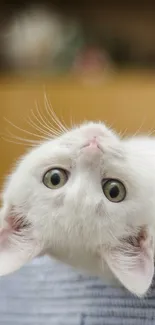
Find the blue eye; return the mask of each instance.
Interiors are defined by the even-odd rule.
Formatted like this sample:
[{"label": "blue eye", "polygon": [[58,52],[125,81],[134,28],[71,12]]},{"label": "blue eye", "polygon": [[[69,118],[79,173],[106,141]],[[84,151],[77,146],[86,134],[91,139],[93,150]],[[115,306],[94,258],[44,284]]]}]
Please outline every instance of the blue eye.
[{"label": "blue eye", "polygon": [[45,186],[51,189],[58,189],[65,185],[68,179],[68,175],[67,171],[64,170],[59,168],[54,168],[45,173],[44,177],[43,178],[43,182]]},{"label": "blue eye", "polygon": [[102,189],[104,194],[109,201],[113,202],[118,203],[124,200],[126,196],[126,189],[123,183],[118,180],[112,179],[108,179],[107,181],[103,180],[102,183]]}]

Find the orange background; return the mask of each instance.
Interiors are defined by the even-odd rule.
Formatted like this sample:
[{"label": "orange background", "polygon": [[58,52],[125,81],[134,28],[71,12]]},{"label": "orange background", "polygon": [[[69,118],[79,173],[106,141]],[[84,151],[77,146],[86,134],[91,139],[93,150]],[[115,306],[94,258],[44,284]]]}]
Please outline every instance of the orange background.
[{"label": "orange background", "polygon": [[19,155],[25,152],[27,146],[10,143],[2,138],[7,136],[6,128],[10,130],[14,135],[33,139],[35,138],[11,126],[4,118],[5,117],[18,126],[27,130],[27,131],[39,134],[35,129],[30,127],[25,121],[31,114],[31,110],[35,110],[35,100],[39,104],[44,115],[46,112],[44,102],[44,94],[45,92],[55,111],[58,116],[63,118],[69,127],[72,115],[73,122],[77,123],[84,120],[102,120],[113,126],[117,131],[127,134],[135,132],[139,129],[139,132],[155,130],[155,74],[146,72],[128,72],[123,72],[104,79],[100,79],[84,80],[71,77],[59,79],[45,79],[47,80],[38,79],[28,80],[20,78],[1,78],[0,83],[0,131],[2,136],[0,142],[1,152],[0,175],[0,185],[2,183],[11,166],[16,160]]}]

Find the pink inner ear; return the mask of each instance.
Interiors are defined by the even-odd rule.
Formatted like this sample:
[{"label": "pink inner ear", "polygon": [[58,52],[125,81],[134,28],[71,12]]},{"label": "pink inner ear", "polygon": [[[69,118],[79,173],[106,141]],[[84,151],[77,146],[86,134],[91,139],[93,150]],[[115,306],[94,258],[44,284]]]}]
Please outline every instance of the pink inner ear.
[{"label": "pink inner ear", "polygon": [[26,263],[39,254],[42,249],[42,244],[39,239],[38,234],[28,221],[26,217],[22,216],[21,214],[17,214],[15,210],[9,209],[2,209],[1,212],[1,218],[0,239],[0,276],[11,273],[11,272],[15,271],[21,267]]},{"label": "pink inner ear", "polygon": [[19,232],[23,230],[23,229],[27,229],[31,227],[31,226],[30,222],[27,221],[25,216],[24,216],[20,214],[14,213],[16,214],[10,214],[12,215],[8,216],[7,221],[9,225],[11,231],[12,229],[12,231],[17,233]]},{"label": "pink inner ear", "polygon": [[30,229],[31,224],[27,221],[25,217],[20,215],[16,213],[13,214],[13,210],[11,210],[9,214],[10,215],[7,215],[4,221],[4,223],[3,228],[0,228],[0,245],[6,245],[8,242],[9,237],[14,234],[21,234],[22,232],[22,230]]},{"label": "pink inner ear", "polygon": [[[0,229],[0,245],[4,245],[5,244],[7,240],[9,235],[10,235],[11,231],[11,228],[7,227],[9,228],[4,229],[6,228],[1,229],[3,228]],[[0,248],[1,250],[1,246]]]},{"label": "pink inner ear", "polygon": [[22,230],[26,228],[27,229],[31,227],[32,226],[30,222],[27,220],[26,216],[21,213],[23,212],[17,212],[16,207],[12,205],[13,206],[11,206],[4,208],[0,211],[1,213],[1,222],[3,222],[3,224],[1,227],[0,232],[1,230],[4,231],[4,230],[11,231],[17,233]]},{"label": "pink inner ear", "polygon": [[128,290],[137,295],[140,296],[145,294],[151,285],[154,273],[154,247],[153,243],[152,238],[147,232],[140,231],[136,237],[132,237],[128,238],[121,243],[120,246],[113,249],[106,254],[105,258],[110,268],[114,274],[119,280]]}]

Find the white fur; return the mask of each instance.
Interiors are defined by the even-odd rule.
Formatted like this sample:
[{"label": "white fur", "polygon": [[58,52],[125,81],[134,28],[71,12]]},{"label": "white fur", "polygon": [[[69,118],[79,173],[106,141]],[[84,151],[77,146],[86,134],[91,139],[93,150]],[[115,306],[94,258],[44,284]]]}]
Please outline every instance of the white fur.
[{"label": "white fur", "polygon": [[[1,212],[2,233],[0,243],[0,273],[5,274],[16,270],[30,259],[43,252],[73,266],[85,269],[104,278],[114,276],[129,290],[138,295],[144,294],[151,285],[154,269],[154,263],[153,259],[154,251],[155,219],[155,139],[144,137],[122,139],[102,123],[87,123],[73,129],[59,137],[44,143],[31,151],[20,160],[17,167],[10,176],[2,193],[3,205]],[[127,192],[125,200],[119,203],[110,202],[105,196],[100,183],[105,178],[115,178],[121,180],[125,185]],[[54,190],[47,188],[42,182],[44,173],[54,167],[60,167],[69,171],[70,175],[68,181],[62,188]],[[9,220],[17,216],[21,216],[31,225],[22,229],[19,234],[13,232]],[[127,238],[137,236],[141,228],[145,228],[146,234],[138,247],[128,243]],[[80,149],[96,135],[102,150],[86,149]]]}]

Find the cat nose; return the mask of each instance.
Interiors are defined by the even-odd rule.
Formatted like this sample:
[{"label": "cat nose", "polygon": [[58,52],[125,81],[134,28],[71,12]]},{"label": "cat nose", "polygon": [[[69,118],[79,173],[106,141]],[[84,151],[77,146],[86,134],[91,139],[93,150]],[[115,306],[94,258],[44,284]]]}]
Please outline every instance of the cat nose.
[{"label": "cat nose", "polygon": [[88,146],[93,147],[98,147],[97,137],[95,135],[90,141],[89,139]]},{"label": "cat nose", "polygon": [[94,148],[98,148],[99,147],[97,139],[97,136],[94,136],[89,140],[88,141],[84,146],[85,147]]}]

